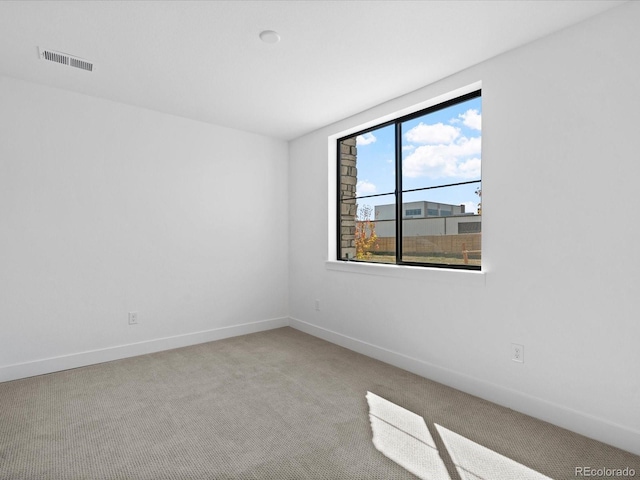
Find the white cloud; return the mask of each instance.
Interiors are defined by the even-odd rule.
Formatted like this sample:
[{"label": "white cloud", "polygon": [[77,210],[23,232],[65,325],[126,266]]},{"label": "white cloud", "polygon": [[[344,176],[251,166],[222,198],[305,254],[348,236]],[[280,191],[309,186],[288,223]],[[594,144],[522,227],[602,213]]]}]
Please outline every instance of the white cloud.
[{"label": "white cloud", "polygon": [[366,180],[362,180],[357,182],[356,187],[356,194],[359,196],[364,195],[368,195],[376,193],[376,185]]},{"label": "white cloud", "polygon": [[469,201],[461,203],[465,206],[465,213],[472,213],[477,214],[477,203],[475,203],[470,201]]},{"label": "white cloud", "polygon": [[479,178],[481,175],[481,160],[475,157],[464,161],[458,164],[459,176],[466,178]]},{"label": "white cloud", "polygon": [[460,129],[450,125],[445,125],[442,123],[428,125],[421,122],[421,123],[414,127],[405,134],[405,137],[408,141],[421,144],[443,144],[453,142],[460,134]]},{"label": "white cloud", "polygon": [[480,178],[481,161],[479,157],[481,145],[481,137],[469,138],[463,137],[455,143],[436,145],[422,145],[404,159],[403,164],[403,173],[409,177],[426,177],[434,179],[451,177],[472,178]]},{"label": "white cloud", "polygon": [[463,122],[463,124],[472,129],[477,130],[481,130],[481,115],[478,111],[474,109],[470,109],[464,113],[459,115]]},{"label": "white cloud", "polygon": [[376,142],[377,138],[371,133],[370,132],[362,135],[358,135],[356,139],[357,146],[361,146],[370,144]]},{"label": "white cloud", "polygon": [[415,149],[417,147],[414,145],[403,145],[402,148],[403,151],[411,151]]},{"label": "white cloud", "polygon": [[481,151],[481,137],[471,137],[473,138],[462,137],[454,144],[447,145],[443,145],[443,147],[447,147],[454,155],[459,156],[463,156],[480,155]]}]

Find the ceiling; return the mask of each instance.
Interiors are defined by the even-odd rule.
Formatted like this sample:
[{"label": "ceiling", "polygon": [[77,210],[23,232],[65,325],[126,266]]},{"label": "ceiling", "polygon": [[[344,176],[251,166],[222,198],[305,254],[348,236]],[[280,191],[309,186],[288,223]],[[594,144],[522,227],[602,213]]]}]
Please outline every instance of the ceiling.
[{"label": "ceiling", "polygon": [[[610,0],[499,1],[345,1],[215,1],[0,1],[0,74],[197,120],[288,140],[419,88],[489,58],[549,34],[624,3]],[[96,63],[93,73],[39,59],[38,47],[64,52]],[[266,44],[259,39],[260,31],[276,30],[282,38],[278,44]]]}]

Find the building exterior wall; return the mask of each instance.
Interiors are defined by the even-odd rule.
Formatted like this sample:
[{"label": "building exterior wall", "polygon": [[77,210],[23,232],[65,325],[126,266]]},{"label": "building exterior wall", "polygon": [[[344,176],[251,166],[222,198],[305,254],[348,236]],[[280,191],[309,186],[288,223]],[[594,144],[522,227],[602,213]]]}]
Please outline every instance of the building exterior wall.
[{"label": "building exterior wall", "polygon": [[357,164],[357,153],[356,138],[352,137],[341,141],[340,151],[340,240],[341,254],[342,258],[355,258],[356,254],[356,245],[355,238],[357,207],[356,202]]},{"label": "building exterior wall", "polygon": [[[423,201],[416,201],[414,202],[407,202],[403,203],[403,218],[420,218],[459,215],[465,214],[465,205],[454,205],[435,202]],[[392,220],[396,217],[395,212],[396,204],[388,204],[375,206],[375,220]]]},{"label": "building exterior wall", "polygon": [[[427,235],[453,235],[460,234],[459,223],[476,223],[481,222],[481,215],[458,215],[460,216],[403,219],[403,234],[405,237]],[[375,220],[375,229],[378,237],[395,237],[395,220]],[[481,231],[481,226],[479,225],[477,231]]]}]

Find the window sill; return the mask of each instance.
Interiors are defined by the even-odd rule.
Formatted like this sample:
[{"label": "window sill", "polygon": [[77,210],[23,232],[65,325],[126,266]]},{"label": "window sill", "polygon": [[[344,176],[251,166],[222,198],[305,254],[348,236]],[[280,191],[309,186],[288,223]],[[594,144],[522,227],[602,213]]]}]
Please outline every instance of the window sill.
[{"label": "window sill", "polygon": [[325,262],[325,267],[327,270],[359,274],[372,275],[416,280],[439,283],[448,283],[465,286],[473,286],[484,287],[486,284],[486,271],[425,267],[354,262],[330,260]]}]

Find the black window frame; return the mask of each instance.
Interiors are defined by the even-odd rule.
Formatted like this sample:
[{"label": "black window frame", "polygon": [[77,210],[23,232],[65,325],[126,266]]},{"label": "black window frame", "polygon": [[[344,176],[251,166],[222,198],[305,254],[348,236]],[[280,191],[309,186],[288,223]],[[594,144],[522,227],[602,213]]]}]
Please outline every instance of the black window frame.
[{"label": "black window frame", "polygon": [[367,198],[394,194],[395,200],[396,238],[395,253],[396,261],[390,265],[414,266],[449,269],[470,270],[478,271],[482,269],[482,265],[430,263],[424,262],[412,262],[403,260],[402,244],[403,236],[403,206],[402,195],[409,192],[477,183],[481,185],[482,177],[478,180],[448,184],[409,190],[402,190],[402,124],[413,119],[456,105],[475,98],[482,97],[482,90],[478,89],[471,92],[406,115],[390,120],[336,139],[337,193],[337,204],[336,213],[337,233],[336,237],[337,243],[336,257],[338,261],[377,264],[381,263],[349,258],[341,258],[342,245],[341,240],[341,170],[341,142],[395,124],[395,191],[391,192],[364,196],[355,198]]}]

